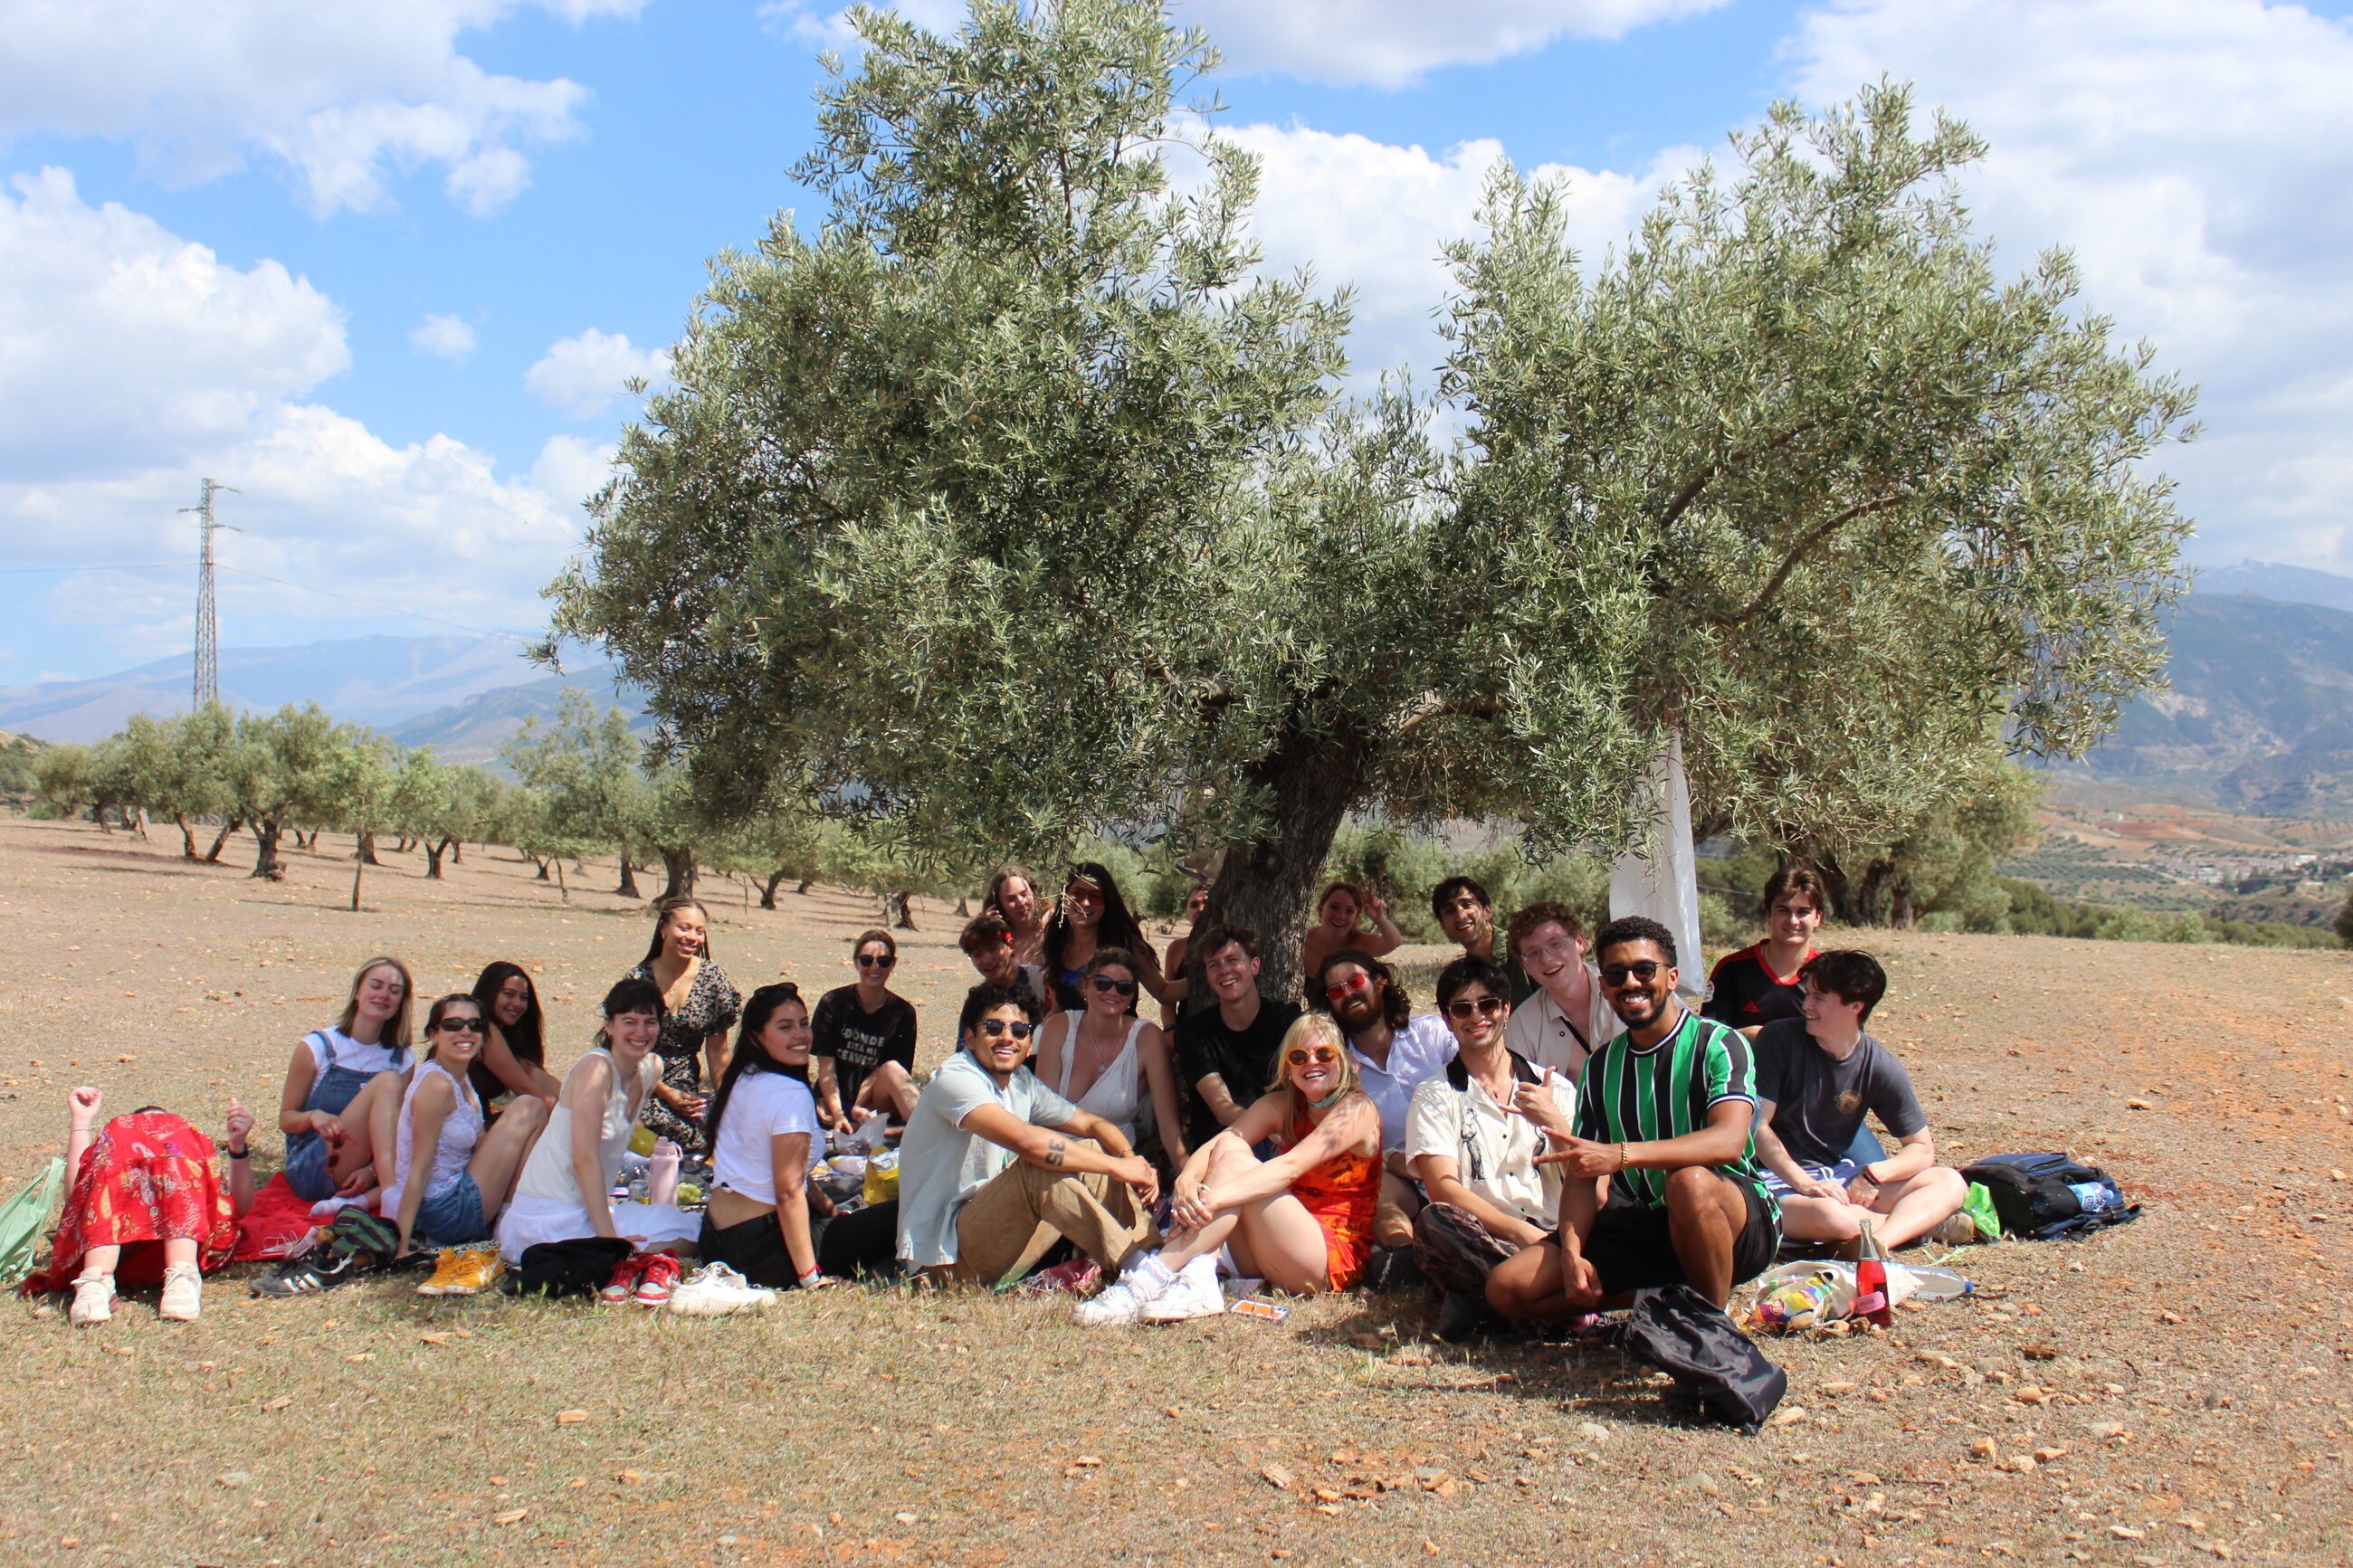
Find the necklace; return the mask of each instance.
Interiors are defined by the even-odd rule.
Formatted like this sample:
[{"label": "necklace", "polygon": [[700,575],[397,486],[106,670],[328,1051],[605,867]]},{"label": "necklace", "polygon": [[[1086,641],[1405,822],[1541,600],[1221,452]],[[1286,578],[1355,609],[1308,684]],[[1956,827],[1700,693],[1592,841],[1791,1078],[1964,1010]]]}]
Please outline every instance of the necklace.
[{"label": "necklace", "polygon": [[1338,1101],[1346,1092],[1346,1087],[1343,1086],[1335,1089],[1330,1095],[1319,1100],[1313,1100],[1309,1101],[1311,1109],[1319,1110],[1326,1109]]}]

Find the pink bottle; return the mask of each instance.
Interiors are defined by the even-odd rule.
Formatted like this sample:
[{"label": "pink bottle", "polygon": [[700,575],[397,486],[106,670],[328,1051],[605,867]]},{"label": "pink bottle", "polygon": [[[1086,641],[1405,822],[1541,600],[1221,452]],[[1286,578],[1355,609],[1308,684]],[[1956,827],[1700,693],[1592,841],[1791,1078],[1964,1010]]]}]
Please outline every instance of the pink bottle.
[{"label": "pink bottle", "polygon": [[664,1138],[658,1141],[649,1160],[647,1194],[649,1203],[655,1205],[671,1205],[675,1204],[682,1153],[674,1142]]}]

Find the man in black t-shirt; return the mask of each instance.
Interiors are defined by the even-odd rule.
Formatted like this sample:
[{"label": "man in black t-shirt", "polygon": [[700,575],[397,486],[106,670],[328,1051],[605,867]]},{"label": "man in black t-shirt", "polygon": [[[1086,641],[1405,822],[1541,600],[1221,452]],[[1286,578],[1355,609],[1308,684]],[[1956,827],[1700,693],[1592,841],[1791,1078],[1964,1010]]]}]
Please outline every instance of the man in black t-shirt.
[{"label": "man in black t-shirt", "polygon": [[880,929],[861,932],[852,950],[860,978],[855,984],[825,993],[812,1016],[811,1067],[819,1114],[829,1127],[848,1131],[855,1125],[854,1111],[862,1107],[903,1123],[912,1113],[919,1089],[912,1076],[917,1039],[917,1016],[912,1005],[888,988],[896,960],[895,940]]},{"label": "man in black t-shirt", "polygon": [[1188,1147],[1197,1150],[1240,1117],[1242,1111],[1267,1092],[1281,1042],[1302,1011],[1295,1004],[1264,998],[1256,984],[1261,967],[1256,934],[1247,928],[1221,923],[1209,927],[1188,943],[1188,962],[1198,964],[1219,1005],[1189,1012],[1176,1026],[1174,1047],[1178,1078],[1185,1093],[1185,1136]]},{"label": "man in black t-shirt", "polygon": [[[1806,970],[1801,1017],[1767,1024],[1756,1038],[1757,1153],[1780,1202],[1785,1237],[1804,1241],[1842,1241],[1856,1237],[1867,1219],[1882,1245],[1894,1249],[1929,1234],[1962,1209],[1968,1185],[1957,1171],[1938,1165],[1927,1121],[1903,1066],[1862,1026],[1886,989],[1885,973],[1870,954],[1856,951],[1831,951],[1816,955]],[[1896,1152],[1860,1163],[1848,1155],[1868,1113],[1901,1142]]]},{"label": "man in black t-shirt", "polygon": [[1799,1018],[1803,970],[1815,955],[1811,942],[1824,918],[1824,893],[1819,876],[1804,867],[1788,867],[1776,872],[1765,884],[1758,908],[1767,931],[1762,941],[1724,956],[1713,970],[1703,1016],[1731,1026],[1754,1040],[1760,1026],[1780,1020]]}]

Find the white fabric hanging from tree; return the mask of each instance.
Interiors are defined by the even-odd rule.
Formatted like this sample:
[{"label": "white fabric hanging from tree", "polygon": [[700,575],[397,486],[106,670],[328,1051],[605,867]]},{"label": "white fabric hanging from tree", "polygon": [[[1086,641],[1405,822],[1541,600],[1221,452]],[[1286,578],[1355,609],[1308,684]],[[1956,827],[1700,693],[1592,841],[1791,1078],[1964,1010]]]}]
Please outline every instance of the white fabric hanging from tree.
[{"label": "white fabric hanging from tree", "polygon": [[1638,816],[1648,824],[1631,845],[1613,860],[1609,889],[1611,917],[1640,915],[1658,921],[1672,934],[1678,953],[1681,992],[1693,1000],[1704,995],[1707,972],[1702,952],[1696,863],[1689,796],[1679,737],[1672,737],[1653,763],[1638,805]]}]

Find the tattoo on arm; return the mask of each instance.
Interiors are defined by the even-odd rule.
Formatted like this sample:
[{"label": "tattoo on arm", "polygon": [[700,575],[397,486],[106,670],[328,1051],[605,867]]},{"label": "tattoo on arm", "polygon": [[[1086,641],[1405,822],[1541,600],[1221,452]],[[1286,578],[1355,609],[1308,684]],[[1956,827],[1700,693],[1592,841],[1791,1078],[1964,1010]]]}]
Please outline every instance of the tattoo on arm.
[{"label": "tattoo on arm", "polygon": [[1058,1137],[1050,1139],[1045,1156],[1045,1163],[1050,1167],[1060,1168],[1065,1163],[1066,1145],[1063,1140]]}]

